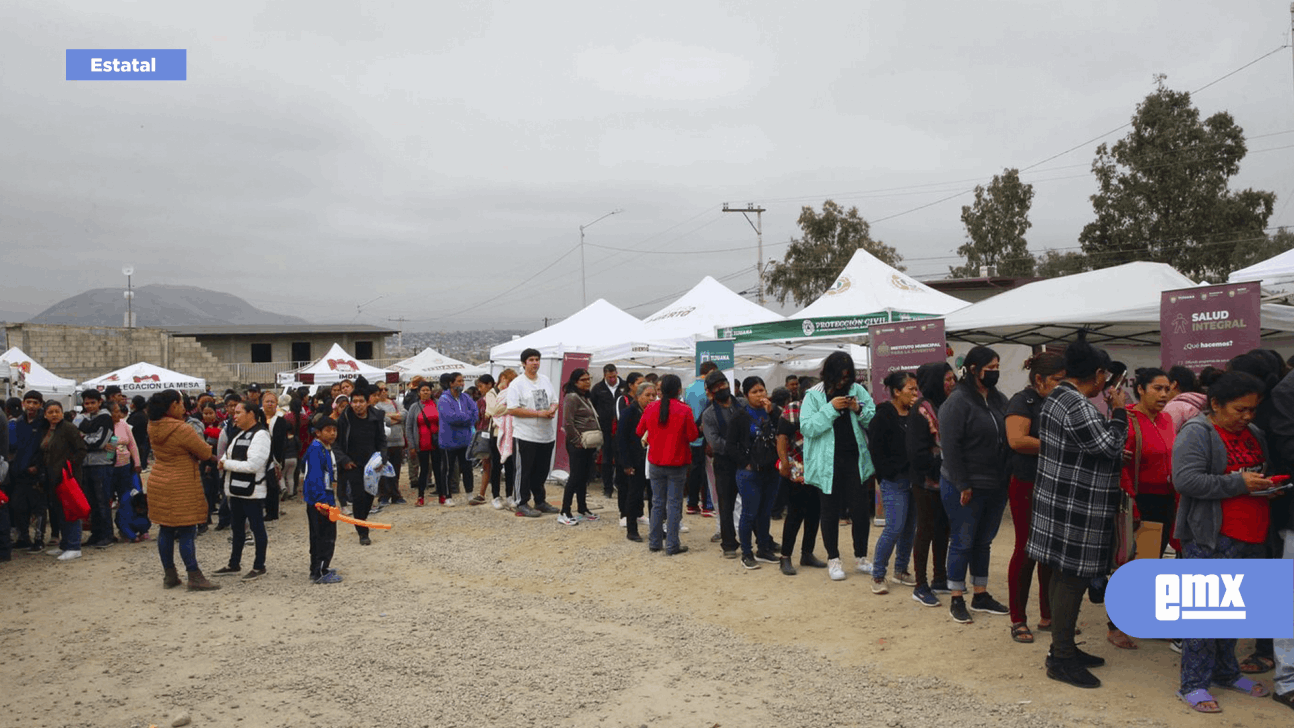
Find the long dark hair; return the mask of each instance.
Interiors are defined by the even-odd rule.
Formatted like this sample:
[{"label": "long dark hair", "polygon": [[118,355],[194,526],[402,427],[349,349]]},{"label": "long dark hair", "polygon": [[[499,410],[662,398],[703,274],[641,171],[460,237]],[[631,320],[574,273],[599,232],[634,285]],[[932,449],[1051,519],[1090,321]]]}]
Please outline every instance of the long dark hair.
[{"label": "long dark hair", "polygon": [[948,372],[952,371],[952,367],[946,361],[923,364],[918,367],[916,374],[918,385],[924,399],[928,400],[936,409],[945,401],[947,396],[944,389],[944,381]]},{"label": "long dark hair", "polygon": [[669,414],[670,404],[672,400],[676,400],[680,394],[682,389],[681,380],[677,375],[672,374],[668,374],[660,379],[659,386],[660,395],[659,400],[660,407],[659,424],[663,426],[667,424]]},{"label": "long dark hair", "polygon": [[1060,373],[1065,372],[1065,360],[1063,355],[1057,352],[1045,350],[1032,355],[1025,361],[1024,366],[1029,372],[1029,387],[1037,389],[1037,379],[1046,379]]},{"label": "long dark hair", "polygon": [[153,394],[148,400],[147,405],[148,417],[150,421],[159,421],[164,418],[173,403],[183,401],[181,394],[176,389],[167,389]]},{"label": "long dark hair", "polygon": [[1215,410],[1214,404],[1225,405],[1232,401],[1251,394],[1257,394],[1261,398],[1265,392],[1266,387],[1263,381],[1257,377],[1246,372],[1233,370],[1222,373],[1210,386],[1208,393],[1210,412]]},{"label": "long dark hair", "polygon": [[577,368],[572,371],[564,388],[564,392],[568,394],[573,393],[587,397],[588,394],[580,391],[578,387],[578,381],[584,376],[589,374],[587,370],[582,368]]},{"label": "long dark hair", "polygon": [[[963,359],[963,365],[965,373],[958,385],[967,387],[971,391],[977,391],[976,383],[982,375],[984,367],[991,363],[995,359],[1000,359],[999,355],[992,348],[978,344],[970,350]],[[988,387],[988,391],[996,391],[996,387]]]},{"label": "long dark hair", "polygon": [[855,363],[849,353],[845,351],[836,351],[827,356],[823,362],[821,373],[824,393],[830,400],[833,392],[841,391],[836,389],[841,378],[847,374],[849,379],[843,391],[847,391],[854,382],[856,377]]}]

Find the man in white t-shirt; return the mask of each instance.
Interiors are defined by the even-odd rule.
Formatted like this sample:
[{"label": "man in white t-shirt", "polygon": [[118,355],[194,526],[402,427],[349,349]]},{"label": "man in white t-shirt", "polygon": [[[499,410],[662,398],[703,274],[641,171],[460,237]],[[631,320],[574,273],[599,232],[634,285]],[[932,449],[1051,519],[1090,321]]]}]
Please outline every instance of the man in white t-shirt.
[{"label": "man in white t-shirt", "polygon": [[[517,516],[537,517],[544,513],[555,513],[560,510],[546,502],[544,484],[548,476],[557,433],[556,416],[559,404],[556,391],[550,380],[538,372],[542,355],[536,350],[529,347],[522,352],[523,375],[513,380],[506,390],[507,414],[514,417],[513,440],[516,463]],[[534,508],[529,502],[533,494]]]}]

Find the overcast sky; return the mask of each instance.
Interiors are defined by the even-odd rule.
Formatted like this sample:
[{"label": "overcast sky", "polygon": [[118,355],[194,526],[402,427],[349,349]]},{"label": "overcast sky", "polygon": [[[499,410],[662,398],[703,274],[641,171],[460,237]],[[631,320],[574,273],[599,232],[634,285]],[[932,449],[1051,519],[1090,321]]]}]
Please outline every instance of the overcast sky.
[{"label": "overcast sky", "polygon": [[[1006,167],[1041,164],[1022,176],[1035,185],[1030,248],[1072,249],[1091,213],[1093,139],[1126,123],[1162,72],[1171,88],[1194,91],[1288,43],[1288,0],[1089,2],[650,2],[383,2],[73,2],[8,0],[0,33],[0,225],[4,256],[0,311],[30,314],[86,288],[125,285],[121,264],[135,265],[135,283],[189,284],[225,290],[263,308],[323,322],[409,320],[406,330],[489,327],[532,329],[581,307],[579,227],[622,207],[586,231],[587,244],[641,251],[632,254],[587,247],[587,291],[645,318],[710,273],[738,291],[755,285],[755,234],[740,215],[721,213],[722,203],[763,205],[765,257],[782,257],[802,205],[856,204],[879,238],[906,256],[909,272],[924,278],[946,273],[965,234],[958,215],[970,194],[931,204],[986,181]],[[1238,184],[1278,193],[1273,225],[1294,224],[1294,63],[1288,47],[1194,95],[1203,114],[1229,110],[1251,141]],[[70,82],[63,79],[67,48],[186,48],[187,82]]]}]

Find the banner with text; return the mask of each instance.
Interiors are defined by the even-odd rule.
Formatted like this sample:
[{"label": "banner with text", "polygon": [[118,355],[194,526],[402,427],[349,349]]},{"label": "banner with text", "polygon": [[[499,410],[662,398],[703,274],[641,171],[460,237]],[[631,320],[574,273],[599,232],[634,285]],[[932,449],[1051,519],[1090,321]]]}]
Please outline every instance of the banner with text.
[{"label": "banner with text", "polygon": [[869,344],[871,356],[871,390],[873,399],[878,403],[889,400],[889,390],[883,385],[884,378],[891,372],[897,370],[909,370],[914,372],[922,364],[946,361],[947,355],[944,320],[939,318],[911,322],[876,325],[869,327]]},{"label": "banner with text", "polygon": [[857,315],[795,319],[721,328],[717,335],[743,343],[772,340],[858,336],[866,334],[869,326],[886,323],[930,319],[932,315],[919,313],[887,310]]},{"label": "banner with text", "polygon": [[705,341],[697,340],[695,344],[695,361],[694,374],[699,378],[701,365],[712,360],[721,371],[735,369],[735,342],[731,340],[719,340]]},{"label": "banner with text", "polygon": [[1224,368],[1228,360],[1259,346],[1261,306],[1259,283],[1251,282],[1198,287],[1162,292],[1161,297],[1160,317],[1161,335],[1161,358],[1164,369],[1180,364],[1197,372],[1208,366]]},{"label": "banner with text", "polygon": [[569,456],[565,448],[564,417],[564,406],[565,394],[563,390],[573,371],[578,368],[588,369],[591,359],[591,355],[586,353],[566,353],[563,357],[560,381],[553,382],[558,397],[559,409],[557,415],[557,438],[554,450],[554,469],[569,472]]}]

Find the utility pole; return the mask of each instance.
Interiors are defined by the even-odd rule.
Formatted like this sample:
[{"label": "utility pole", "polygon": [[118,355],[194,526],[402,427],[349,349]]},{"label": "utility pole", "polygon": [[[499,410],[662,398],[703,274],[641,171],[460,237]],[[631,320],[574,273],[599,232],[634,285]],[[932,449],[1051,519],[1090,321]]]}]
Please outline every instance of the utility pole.
[{"label": "utility pole", "polygon": [[403,340],[402,336],[403,332],[403,325],[408,319],[402,316],[397,318],[388,318],[387,321],[399,322],[397,346],[403,355]]},{"label": "utility pole", "polygon": [[624,209],[617,209],[605,214],[591,222],[579,227],[580,233],[581,280],[582,294],[582,307],[587,306],[587,285],[585,271],[584,234],[585,229],[612,215],[622,213]]},{"label": "utility pole", "polygon": [[135,318],[133,312],[133,284],[132,279],[134,271],[133,265],[124,265],[121,272],[128,278],[128,286],[124,296],[127,301],[128,308],[125,320],[127,331],[128,353],[129,364],[135,364],[133,342],[133,331],[135,323]]},{"label": "utility pole", "polygon": [[[758,302],[762,307],[765,303],[765,292],[763,276],[764,265],[762,241],[762,212],[766,211],[764,207],[757,207],[752,203],[748,203],[747,208],[730,208],[727,202],[723,204],[723,212],[732,212],[741,213],[757,234],[758,245],[756,271],[758,278]],[[749,217],[749,213],[756,213],[756,221],[752,222]]]}]

